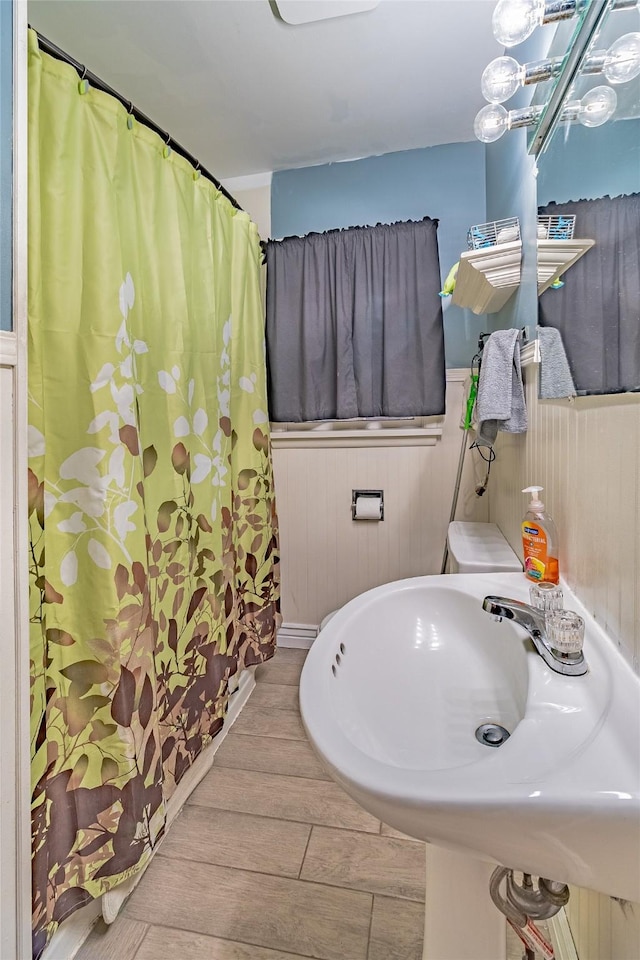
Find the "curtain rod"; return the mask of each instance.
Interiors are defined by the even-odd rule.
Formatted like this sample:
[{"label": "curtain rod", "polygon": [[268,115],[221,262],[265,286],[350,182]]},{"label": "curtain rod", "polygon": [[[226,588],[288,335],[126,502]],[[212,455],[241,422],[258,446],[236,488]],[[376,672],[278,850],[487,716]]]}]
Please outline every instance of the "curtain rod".
[{"label": "curtain rod", "polygon": [[40,48],[49,55],[70,65],[76,70],[81,78],[88,80],[90,85],[113,97],[119,101],[135,119],[159,135],[166,145],[189,162],[225,196],[238,211],[244,212],[239,203],[211,173],[187,150],[128,100],[95,74],[41,34],[39,31],[35,30]]}]

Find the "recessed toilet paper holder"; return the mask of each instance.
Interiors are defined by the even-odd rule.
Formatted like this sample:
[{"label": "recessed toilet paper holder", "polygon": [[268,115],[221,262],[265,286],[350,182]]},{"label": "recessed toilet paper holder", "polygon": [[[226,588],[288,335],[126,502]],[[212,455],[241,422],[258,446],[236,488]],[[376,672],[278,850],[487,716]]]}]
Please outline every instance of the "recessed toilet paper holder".
[{"label": "recessed toilet paper holder", "polygon": [[[384,521],[384,493],[382,489],[374,490],[352,489],[351,511],[353,520],[365,520]],[[378,501],[379,509],[379,515],[377,510],[374,515],[360,516],[357,515],[358,500],[365,501]]]}]

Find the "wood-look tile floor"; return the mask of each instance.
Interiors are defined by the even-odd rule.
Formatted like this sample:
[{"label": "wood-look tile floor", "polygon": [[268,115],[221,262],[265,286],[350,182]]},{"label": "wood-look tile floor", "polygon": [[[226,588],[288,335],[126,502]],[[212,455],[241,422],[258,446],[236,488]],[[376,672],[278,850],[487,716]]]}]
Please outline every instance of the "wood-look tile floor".
[{"label": "wood-look tile floor", "polygon": [[[256,671],[257,687],[215,756],[214,767],[194,792],[170,830],[146,873],[113,926],[97,925],[76,960],[304,960],[421,960],[424,910],[424,845],[379,822],[355,803],[329,777],[308,744],[298,711],[298,683],[306,652],[281,647],[273,660]],[[508,957],[517,960],[522,956],[516,936],[510,934]]]},{"label": "wood-look tile floor", "polygon": [[256,670],[257,687],[215,756],[213,768],[190,797],[122,913],[111,927],[97,926],[79,953],[78,960],[299,960],[311,957],[321,960],[421,960],[424,908],[424,845],[385,826],[352,801],[326,773],[307,742],[298,709],[298,683],[306,651],[280,648],[272,661]]}]

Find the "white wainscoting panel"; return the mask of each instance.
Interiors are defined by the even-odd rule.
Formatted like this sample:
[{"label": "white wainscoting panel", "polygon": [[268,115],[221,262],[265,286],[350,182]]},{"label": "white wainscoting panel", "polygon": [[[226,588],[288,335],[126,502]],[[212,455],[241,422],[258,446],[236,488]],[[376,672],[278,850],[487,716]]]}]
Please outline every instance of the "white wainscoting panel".
[{"label": "white wainscoting panel", "polygon": [[[590,890],[572,888],[570,901],[566,909],[576,948],[580,960],[637,960],[640,956],[640,905],[616,901]],[[630,851],[630,856],[638,853]]]},{"label": "white wainscoting panel", "polygon": [[[561,574],[636,669],[640,672],[640,394],[549,401],[537,400],[537,363],[525,368],[529,429],[526,435],[499,434],[489,490],[490,518],[497,524],[521,558],[520,523],[527,504],[521,488],[534,483],[545,487],[542,498],[559,528]],[[640,904],[624,905],[592,891],[574,889],[567,911],[580,960],[640,960]],[[628,851],[630,856],[639,857],[640,851]]]},{"label": "white wainscoting panel", "polygon": [[[442,558],[463,432],[459,428],[466,371],[447,371],[447,413],[442,421],[443,435],[431,445],[376,446],[376,435],[383,431],[362,431],[371,446],[352,448],[298,448],[286,445],[274,447],[273,456],[281,539],[283,606],[284,622],[317,625],[323,617],[357,595],[380,584],[412,576],[439,573]],[[467,453],[456,519],[487,520],[487,498],[477,498],[473,490],[483,475],[475,453]],[[355,488],[384,490],[384,522],[351,520],[351,492]]]},{"label": "white wainscoting panel", "polygon": [[636,671],[640,672],[640,394],[541,401],[537,399],[537,364],[525,368],[529,431],[524,435],[499,434],[496,449],[498,458],[492,469],[489,491],[491,519],[498,524],[515,551],[522,557],[520,524],[528,499],[520,490],[531,483],[544,486],[543,499],[559,530],[561,574],[607,633],[615,640]]},{"label": "white wainscoting panel", "polygon": [[16,465],[14,435],[14,426],[16,402],[15,357],[13,365],[9,365],[8,346],[12,338],[7,334],[0,342],[0,452],[2,467],[0,474],[0,607],[2,611],[3,628],[0,643],[3,667],[0,683],[0,718],[3,734],[0,750],[2,777],[0,781],[0,885],[3,892],[0,907],[0,956],[11,956],[18,948],[18,899],[17,880],[19,817],[20,811],[16,789],[18,753],[18,713],[21,705],[16,690],[21,652],[17,644],[19,619],[19,611],[16,594],[15,562],[16,534],[14,514],[16,493]]}]

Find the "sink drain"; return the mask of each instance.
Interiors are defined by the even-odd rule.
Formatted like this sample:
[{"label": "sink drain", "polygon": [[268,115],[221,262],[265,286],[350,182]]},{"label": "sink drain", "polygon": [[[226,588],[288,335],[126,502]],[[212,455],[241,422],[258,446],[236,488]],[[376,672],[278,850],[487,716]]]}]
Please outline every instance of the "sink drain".
[{"label": "sink drain", "polygon": [[498,747],[504,743],[510,736],[509,732],[501,725],[494,723],[484,723],[479,726],[475,732],[476,739],[483,744],[492,747]]}]

